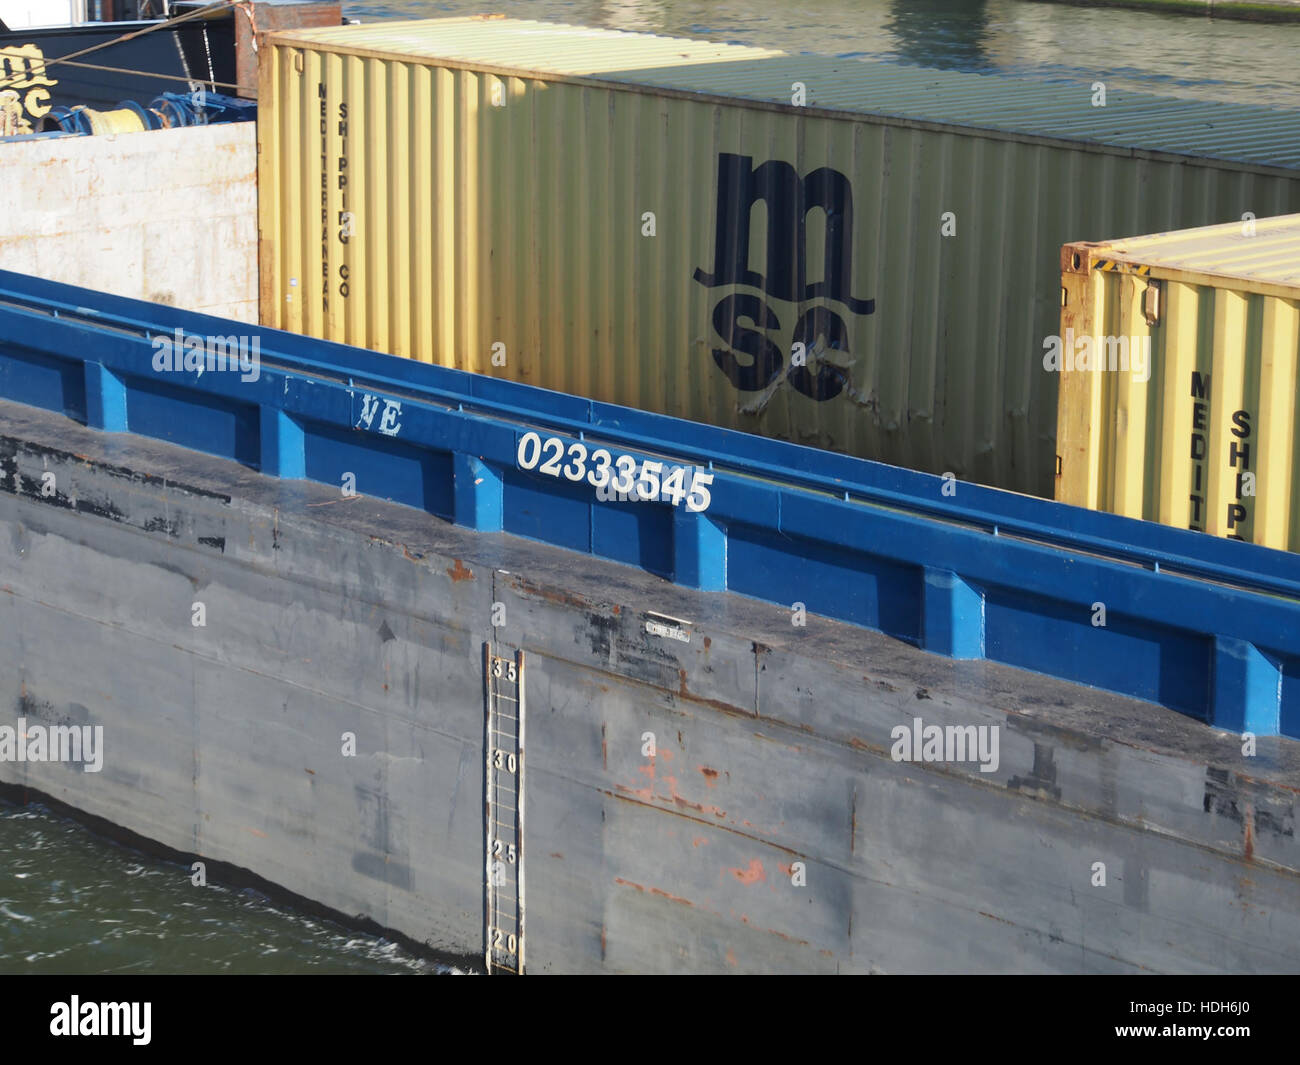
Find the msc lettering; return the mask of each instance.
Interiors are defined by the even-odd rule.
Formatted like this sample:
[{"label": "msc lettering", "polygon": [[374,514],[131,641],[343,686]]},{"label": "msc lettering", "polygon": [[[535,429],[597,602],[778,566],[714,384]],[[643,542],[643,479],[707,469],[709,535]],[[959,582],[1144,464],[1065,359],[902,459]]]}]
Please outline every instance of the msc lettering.
[{"label": "msc lettering", "polygon": [[[800,304],[813,300],[824,301],[804,311],[794,326],[793,342],[810,351],[820,335],[828,348],[849,351],[849,335],[845,321],[828,304],[838,304],[856,316],[874,312],[874,300],[852,297],[853,200],[851,184],[844,174],[824,166],[801,178],[791,164],[773,159],[755,168],[749,155],[719,154],[714,265],[711,273],[697,267],[693,279],[710,289],[726,286],[752,287],[762,294],[732,293],[720,297],[712,312],[713,327],[728,347],[712,349],[714,361],[738,390],[755,391],[767,387],[785,363],[781,349],[764,333],[782,330],[781,320],[764,299]],[[822,362],[814,373],[807,365],[792,365],[787,377],[794,389],[815,400],[826,401],[841,393],[847,381],[844,369]],[[815,207],[825,214],[825,249],[822,281],[807,281],[807,218]],[[752,210],[760,200],[765,205],[768,232],[764,275],[750,269],[750,231]]]}]

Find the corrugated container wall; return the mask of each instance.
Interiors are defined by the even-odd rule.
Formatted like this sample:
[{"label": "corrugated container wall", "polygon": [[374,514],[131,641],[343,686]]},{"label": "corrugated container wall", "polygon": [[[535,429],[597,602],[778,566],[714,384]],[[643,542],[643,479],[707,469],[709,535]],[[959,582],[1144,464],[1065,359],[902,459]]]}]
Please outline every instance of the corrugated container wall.
[{"label": "corrugated container wall", "polygon": [[1300,214],[1098,244],[1069,244],[1062,250],[1063,300],[1059,349],[1043,354],[1056,363],[1060,373],[1058,500],[1289,550],[1300,550],[1297,436],[1297,356],[1300,351]]},{"label": "corrugated container wall", "polygon": [[[261,216],[263,324],[605,400],[1042,495],[1053,491],[1056,380],[1041,369],[1042,339],[1058,327],[1059,249],[1064,242],[1300,210],[1300,114],[1135,97],[1094,108],[1085,89],[512,20],[447,19],[270,34],[261,57]],[[1220,160],[1178,158],[1171,150],[1190,143]],[[1024,129],[1111,143],[1052,140]],[[1160,152],[1128,146],[1135,136]]]}]

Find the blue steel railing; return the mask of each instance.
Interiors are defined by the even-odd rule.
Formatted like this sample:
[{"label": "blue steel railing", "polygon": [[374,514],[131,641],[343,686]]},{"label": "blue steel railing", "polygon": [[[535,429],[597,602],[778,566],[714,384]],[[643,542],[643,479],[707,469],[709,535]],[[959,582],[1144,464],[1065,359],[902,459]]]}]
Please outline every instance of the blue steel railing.
[{"label": "blue steel railing", "polygon": [[[0,397],[58,411],[98,429],[137,433],[239,461],[271,475],[340,484],[351,474],[358,493],[401,502],[482,532],[504,531],[635,566],[692,588],[730,591],[890,633],[931,651],[962,658],[985,658],[1167,705],[1224,729],[1300,738],[1300,556],[962,483],[898,468],[281,332],[0,272]],[[696,470],[713,474],[706,510],[660,501],[601,500],[588,477],[575,482],[519,466],[536,454],[527,434],[559,441],[566,456],[597,450],[685,467],[685,485]],[[156,337],[172,338],[256,336],[259,372],[155,370]]]}]

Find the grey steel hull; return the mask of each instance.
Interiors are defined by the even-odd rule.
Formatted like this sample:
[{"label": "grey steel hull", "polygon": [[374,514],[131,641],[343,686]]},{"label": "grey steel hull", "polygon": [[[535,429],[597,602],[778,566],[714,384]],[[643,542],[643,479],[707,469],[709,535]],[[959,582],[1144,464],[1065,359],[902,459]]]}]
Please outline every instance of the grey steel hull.
[{"label": "grey steel hull", "polygon": [[[1271,972],[1300,970],[1300,859],[1293,830],[1300,755],[1293,741],[1260,739],[1256,757],[1243,758],[1240,740],[1171,711],[984,662],[951,662],[874,633],[815,618],[796,628],[788,611],[728,594],[690,592],[641,573],[504,535],[476,535],[413,510],[304,482],[285,482],[169,445],[85,430],[59,416],[0,401],[0,721],[103,725],[105,761],[99,774],[68,764],[0,762],[0,782],[24,785],[196,859],[232,864],[344,915],[363,916],[442,952],[482,959],[484,944],[484,643],[500,654],[522,650],[527,667],[526,892],[527,971],[966,972]],[[1000,726],[999,766],[893,761],[891,730],[914,720]],[[646,630],[646,612],[689,621],[689,643]],[[206,625],[192,625],[194,603],[203,603]]]}]

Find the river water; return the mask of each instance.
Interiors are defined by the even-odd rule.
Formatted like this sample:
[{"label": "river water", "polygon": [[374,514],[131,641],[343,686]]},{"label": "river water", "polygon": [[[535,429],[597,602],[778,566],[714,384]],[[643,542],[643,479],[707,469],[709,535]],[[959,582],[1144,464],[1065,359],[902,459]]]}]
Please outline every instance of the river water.
[{"label": "river water", "polygon": [[700,38],[801,52],[875,59],[983,73],[995,72],[1088,84],[1101,79],[1107,86],[1159,94],[1292,107],[1300,106],[1297,58],[1300,53],[1300,24],[1267,24],[1020,0],[710,0],[368,0],[358,3],[344,1],[345,14],[359,18],[432,18],[495,12],[517,17]]},{"label": "river water", "polygon": [[[440,2],[385,1],[345,4],[345,13],[368,21],[378,17],[418,18],[497,12],[522,17],[735,42],[806,52],[1091,83],[1164,94],[1300,107],[1295,57],[1300,54],[1300,25],[1267,25],[1011,0],[681,0],[444,0]],[[448,971],[386,942],[269,902],[260,895],[212,883],[202,890],[191,886],[189,868],[143,856],[39,808],[0,805],[0,972],[353,972],[428,973]]]},{"label": "river water", "polygon": [[36,804],[20,807],[0,802],[0,973],[78,974],[95,973],[435,973],[451,971],[435,962],[415,956],[382,938],[357,932],[272,902],[256,891],[227,887],[210,879],[205,887],[194,886],[189,867],[143,855],[100,837]]}]

